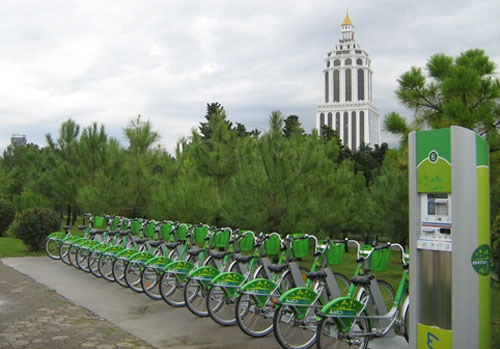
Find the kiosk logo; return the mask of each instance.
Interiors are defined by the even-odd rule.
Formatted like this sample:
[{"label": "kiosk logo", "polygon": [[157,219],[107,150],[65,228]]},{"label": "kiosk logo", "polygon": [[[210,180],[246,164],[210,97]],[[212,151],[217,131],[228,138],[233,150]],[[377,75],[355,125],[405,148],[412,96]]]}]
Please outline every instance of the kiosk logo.
[{"label": "kiosk logo", "polygon": [[490,275],[491,265],[491,255],[490,246],[487,244],[483,244],[476,248],[473,253],[471,259],[471,263],[473,268],[479,275],[486,276]]}]

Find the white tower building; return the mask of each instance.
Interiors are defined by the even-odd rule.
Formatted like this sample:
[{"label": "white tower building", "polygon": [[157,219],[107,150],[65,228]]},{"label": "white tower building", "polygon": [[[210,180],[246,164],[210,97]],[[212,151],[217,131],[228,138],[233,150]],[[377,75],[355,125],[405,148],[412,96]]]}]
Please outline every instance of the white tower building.
[{"label": "white tower building", "polygon": [[370,67],[370,59],[366,51],[362,50],[354,38],[354,27],[347,13],[341,27],[341,37],[334,50],[329,52],[325,60],[327,66],[324,70],[324,103],[317,105],[316,116],[317,129],[321,131],[321,126],[326,125],[337,132],[343,144],[352,150],[356,150],[363,144],[373,146],[380,143],[380,129],[379,110],[373,105],[372,84],[372,78],[373,72]]}]

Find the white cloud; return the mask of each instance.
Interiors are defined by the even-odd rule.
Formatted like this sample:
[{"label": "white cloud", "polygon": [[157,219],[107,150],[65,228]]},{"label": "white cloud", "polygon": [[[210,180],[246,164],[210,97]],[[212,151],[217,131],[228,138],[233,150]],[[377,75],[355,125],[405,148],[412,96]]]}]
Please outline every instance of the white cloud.
[{"label": "white cloud", "polygon": [[498,42],[500,5],[497,0],[469,1],[356,1],[340,0],[334,3],[324,0],[309,2],[294,0],[263,1],[220,0],[214,1],[177,0],[65,1],[6,0],[0,3],[0,121],[0,151],[7,147],[12,133],[25,133],[29,140],[43,146],[45,133],[51,133],[55,138],[62,122],[71,117],[84,128],[94,121],[105,124],[108,133],[122,140],[122,129],[138,114],[151,121],[162,136],[162,144],[172,151],[177,140],[190,135],[191,129],[203,121],[207,103],[218,102],[224,106],[231,121],[266,129],[270,112],[279,108],[285,115],[297,114],[308,131],[315,126],[315,106],[322,101],[322,70],[327,52],[333,49],[339,38],[340,25],[348,9],[355,28],[357,41],[369,54],[372,60],[375,102],[382,115],[393,110],[402,110],[394,96],[398,76],[412,65],[422,66],[433,53],[442,52],[454,56],[470,48],[481,48],[500,65],[500,46]]}]

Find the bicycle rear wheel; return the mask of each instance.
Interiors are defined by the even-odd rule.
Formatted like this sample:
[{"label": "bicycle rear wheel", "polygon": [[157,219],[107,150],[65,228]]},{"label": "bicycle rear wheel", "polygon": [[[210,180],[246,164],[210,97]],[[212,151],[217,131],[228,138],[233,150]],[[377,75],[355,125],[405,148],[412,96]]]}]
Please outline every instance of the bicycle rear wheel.
[{"label": "bicycle rear wheel", "polygon": [[350,285],[350,280],[344,274],[340,273],[334,272],[334,274],[337,284],[339,288],[340,294],[342,296],[346,296],[348,293]]},{"label": "bicycle rear wheel", "polygon": [[268,335],[273,329],[273,325],[274,305],[271,301],[270,296],[269,298],[264,306],[260,307],[256,304],[256,300],[254,295],[243,293],[237,298],[235,312],[237,323],[241,330],[248,335],[254,337],[262,337]]},{"label": "bicycle rear wheel", "polygon": [[51,259],[58,260],[61,258],[59,254],[59,248],[61,244],[60,240],[51,239],[47,239],[45,242],[45,251],[46,253]]},{"label": "bicycle rear wheel", "polygon": [[316,316],[315,307],[319,306],[319,302],[317,302],[308,306],[307,312],[304,318],[300,319],[297,316],[297,311],[294,306],[286,305],[282,305],[275,313],[273,321],[273,329],[275,337],[280,345],[284,348],[289,349],[305,349],[311,347],[316,340]]},{"label": "bicycle rear wheel", "polygon": [[214,321],[219,324],[223,326],[231,326],[236,324],[235,310],[236,308],[236,299],[233,297],[229,297],[226,291],[223,286],[213,285],[208,292],[206,303],[209,314]]},{"label": "bicycle rear wheel", "polygon": [[193,314],[202,317],[207,317],[209,314],[207,308],[207,304],[206,299],[208,290],[207,289],[207,285],[198,280],[190,278],[186,283],[184,290],[184,298],[186,306]]},{"label": "bicycle rear wheel", "polygon": [[324,317],[320,322],[317,328],[316,335],[316,349],[366,349],[369,341],[369,336],[363,336],[363,334],[370,332],[369,320],[366,317],[366,313],[362,312],[353,327],[349,334],[355,335],[352,339],[347,339],[340,329],[337,326],[332,317]]}]

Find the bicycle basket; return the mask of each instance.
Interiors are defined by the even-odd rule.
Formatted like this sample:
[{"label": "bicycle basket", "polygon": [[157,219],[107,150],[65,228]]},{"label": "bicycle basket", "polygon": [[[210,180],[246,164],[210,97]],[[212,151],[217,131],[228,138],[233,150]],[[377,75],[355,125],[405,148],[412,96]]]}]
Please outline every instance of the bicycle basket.
[{"label": "bicycle basket", "polygon": [[239,248],[240,252],[249,252],[253,250],[254,248],[255,241],[255,237],[254,234],[249,233],[247,234],[242,236],[242,237],[239,242]]},{"label": "bicycle basket", "polygon": [[279,254],[281,245],[281,239],[279,235],[272,234],[265,242],[266,254],[269,255],[275,255]]},{"label": "bicycle basket", "polygon": [[292,234],[291,236],[293,240],[292,245],[293,252],[294,258],[303,258],[308,256],[309,254],[309,238],[302,238],[306,234],[297,233],[299,234]]},{"label": "bicycle basket", "polygon": [[338,265],[343,263],[343,261],[345,250],[345,245],[343,244],[333,244],[335,243],[331,244],[327,252],[327,258],[328,264],[334,265]]},{"label": "bicycle basket", "polygon": [[385,271],[387,270],[391,249],[389,248],[385,248],[387,249],[384,249],[373,251],[370,257],[370,269],[373,271]]},{"label": "bicycle basket", "polygon": [[106,223],[106,218],[102,216],[94,216],[92,221],[94,229],[95,228],[104,228]]},{"label": "bicycle basket", "polygon": [[199,226],[194,229],[194,234],[196,242],[197,243],[202,244],[200,243],[204,243],[205,239],[205,238],[208,234],[208,227],[204,226]]},{"label": "bicycle basket", "polygon": [[227,248],[229,241],[231,233],[231,231],[228,227],[216,233],[214,238],[215,240],[215,244],[216,248]]},{"label": "bicycle basket", "polygon": [[183,223],[179,225],[176,232],[178,241],[185,241],[187,238],[188,225],[184,223]]}]

